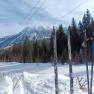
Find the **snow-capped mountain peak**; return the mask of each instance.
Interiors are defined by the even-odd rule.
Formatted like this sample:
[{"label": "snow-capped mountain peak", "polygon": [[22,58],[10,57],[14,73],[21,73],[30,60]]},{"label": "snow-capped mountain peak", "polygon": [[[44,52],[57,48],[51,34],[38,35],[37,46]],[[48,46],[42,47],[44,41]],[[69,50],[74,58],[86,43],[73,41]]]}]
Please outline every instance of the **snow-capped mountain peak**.
[{"label": "snow-capped mountain peak", "polygon": [[24,28],[21,32],[15,35],[9,36],[2,38],[0,38],[0,48],[5,48],[5,47],[14,45],[16,43],[20,43],[25,42],[23,41],[27,38],[25,37],[28,37],[28,39],[32,40],[35,35],[38,40],[41,39],[46,38],[50,38],[51,34],[51,29],[49,28],[45,28],[41,26],[42,27],[32,27],[34,28],[28,27]]}]

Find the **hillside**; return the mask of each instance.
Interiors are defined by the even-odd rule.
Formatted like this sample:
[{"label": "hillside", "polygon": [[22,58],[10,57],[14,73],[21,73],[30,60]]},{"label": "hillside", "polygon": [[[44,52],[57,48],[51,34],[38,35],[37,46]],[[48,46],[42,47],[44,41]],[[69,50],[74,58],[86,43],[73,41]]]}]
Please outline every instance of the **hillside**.
[{"label": "hillside", "polygon": [[46,28],[42,27],[34,28],[27,27],[24,29],[19,33],[15,35],[9,36],[2,38],[0,38],[0,48],[3,48],[11,46],[15,44],[16,43],[20,43],[24,42],[24,41],[26,38],[27,36],[29,40],[33,40],[33,37],[36,36],[37,40],[43,39],[46,38],[50,38],[51,34],[51,28]]}]

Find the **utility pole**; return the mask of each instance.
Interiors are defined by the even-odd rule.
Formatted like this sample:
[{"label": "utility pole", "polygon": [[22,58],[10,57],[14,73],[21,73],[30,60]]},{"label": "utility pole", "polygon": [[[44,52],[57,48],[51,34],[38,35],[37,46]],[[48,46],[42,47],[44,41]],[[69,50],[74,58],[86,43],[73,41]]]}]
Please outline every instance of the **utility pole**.
[{"label": "utility pole", "polygon": [[55,80],[55,94],[59,94],[58,79],[58,74],[57,61],[57,50],[56,37],[56,32],[54,26],[53,28],[54,36],[53,34],[54,38],[54,41],[53,39],[54,45],[54,68]]},{"label": "utility pole", "polygon": [[71,53],[71,49],[70,36],[70,32],[68,30],[68,49],[69,61],[69,70],[70,82],[70,94],[73,94],[74,93],[73,86],[73,76],[72,73],[73,75],[72,64],[72,60],[71,62],[72,57],[70,56],[72,56]]}]

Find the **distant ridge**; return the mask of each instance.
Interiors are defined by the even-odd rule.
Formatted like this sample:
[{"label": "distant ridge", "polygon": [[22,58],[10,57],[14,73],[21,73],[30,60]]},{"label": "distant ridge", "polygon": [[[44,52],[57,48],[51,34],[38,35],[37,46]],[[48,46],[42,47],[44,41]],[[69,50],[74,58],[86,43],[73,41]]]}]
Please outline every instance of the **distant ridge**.
[{"label": "distant ridge", "polygon": [[0,38],[0,48],[5,48],[11,46],[12,46],[16,43],[23,43],[27,36],[29,40],[32,40],[35,35],[36,35],[36,37],[39,41],[39,39],[50,38],[51,37],[51,33],[52,29],[47,27],[48,28],[45,28],[41,26],[42,27],[36,27],[38,28],[32,27],[34,28],[28,27],[24,28],[20,33],[13,35],[2,38]]}]

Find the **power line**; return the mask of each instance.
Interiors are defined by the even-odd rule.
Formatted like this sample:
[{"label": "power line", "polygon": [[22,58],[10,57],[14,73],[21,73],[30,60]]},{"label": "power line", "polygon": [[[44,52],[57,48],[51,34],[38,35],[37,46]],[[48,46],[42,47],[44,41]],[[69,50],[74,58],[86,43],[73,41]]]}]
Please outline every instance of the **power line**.
[{"label": "power line", "polygon": [[[33,15],[34,15],[35,11],[34,13],[36,7],[37,7],[41,0],[38,0],[35,4],[33,7],[32,5],[31,12],[33,11],[33,14],[32,15],[27,15],[26,19],[25,19],[20,23],[25,23],[28,19],[29,21],[29,18]],[[16,27],[19,27],[20,24],[17,24]],[[21,29],[23,27],[18,28]]]},{"label": "power line", "polygon": [[77,9],[88,1],[89,0],[86,0],[84,1],[74,8],[66,13],[66,14],[62,16],[60,17],[64,17],[70,14],[75,10]]},{"label": "power line", "polygon": [[42,0],[38,0],[36,4],[32,7],[31,11],[33,11],[32,14],[33,15],[28,15],[26,20],[24,21],[28,20],[28,18],[33,16],[36,10],[36,8],[40,2]]},{"label": "power line", "polygon": [[[70,14],[75,10],[87,2],[89,0],[86,0],[84,1],[74,8],[68,12],[64,15],[61,17],[64,17]],[[34,7],[31,9],[35,9],[35,10],[30,17],[32,18],[37,11],[38,13],[38,9],[36,7],[41,0],[38,0],[38,1]]]},{"label": "power line", "polygon": [[32,7],[31,11],[33,11],[33,14],[32,15],[28,15],[24,21],[23,22],[23,23],[28,20],[28,18],[32,16],[35,12],[36,11],[34,11],[36,7],[37,7],[41,0],[38,0],[36,4]]},{"label": "power line", "polygon": [[[38,14],[39,9],[35,7],[35,10],[30,17],[32,19],[30,20],[31,22],[33,17],[37,12]],[[41,4],[42,4],[42,3],[41,2]]]}]

